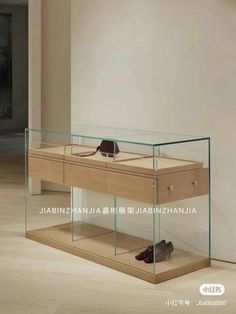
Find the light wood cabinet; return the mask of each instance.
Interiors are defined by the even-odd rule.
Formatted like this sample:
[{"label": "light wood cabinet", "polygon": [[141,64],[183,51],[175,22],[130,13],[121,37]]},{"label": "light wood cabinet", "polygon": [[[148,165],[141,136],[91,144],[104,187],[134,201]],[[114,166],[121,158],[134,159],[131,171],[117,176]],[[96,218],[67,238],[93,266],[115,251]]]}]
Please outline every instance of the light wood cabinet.
[{"label": "light wood cabinet", "polygon": [[203,164],[199,162],[161,157],[157,157],[158,170],[153,171],[152,167],[153,161],[152,156],[137,155],[129,153],[123,154],[123,160],[115,161],[111,158],[102,157],[98,154],[92,157],[81,157],[73,155],[64,155],[64,149],[56,147],[54,148],[34,149],[29,151],[29,175],[44,180],[93,191],[105,193],[120,197],[139,201],[152,204],[154,200],[153,191],[156,195],[156,203],[161,204],[174,201],[203,195],[208,193],[208,168],[203,168]]},{"label": "light wood cabinet", "polygon": [[51,182],[60,184],[64,184],[64,165],[63,160],[59,159],[53,159],[41,157],[39,156],[29,155],[28,164],[28,172],[30,177],[34,177],[43,180]]},{"label": "light wood cabinet", "polygon": [[88,190],[105,193],[106,191],[106,171],[102,169],[99,169],[83,165],[73,164],[65,162],[64,165],[64,185],[69,186],[77,187]]}]

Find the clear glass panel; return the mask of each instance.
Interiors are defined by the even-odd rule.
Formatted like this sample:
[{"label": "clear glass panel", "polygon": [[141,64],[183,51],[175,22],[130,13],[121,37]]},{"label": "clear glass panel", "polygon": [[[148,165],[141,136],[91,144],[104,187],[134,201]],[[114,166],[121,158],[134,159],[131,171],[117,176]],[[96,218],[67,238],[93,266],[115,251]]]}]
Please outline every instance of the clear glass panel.
[{"label": "clear glass panel", "polygon": [[11,15],[4,14],[0,14],[0,119],[8,119],[12,118],[12,55],[11,34]]},{"label": "clear glass panel", "polygon": [[[82,138],[106,140],[114,140],[117,142],[135,144],[150,146],[164,145],[169,144],[183,142],[196,141],[207,138],[202,136],[197,136],[177,134],[173,134],[160,132],[150,131],[137,130],[117,128],[97,126],[82,124],[77,125],[71,125],[71,135],[76,136]],[[43,132],[50,132],[60,134],[67,133],[67,128],[62,126],[58,127],[50,127],[43,130]],[[34,129],[35,131],[42,132],[41,129]]]},{"label": "clear glass panel", "polygon": [[116,205],[117,211],[115,222],[115,237],[115,251],[116,259],[120,262],[124,263],[132,267],[151,274],[153,273],[153,264],[148,264],[143,261],[137,260],[139,254],[145,250],[153,245],[153,224],[152,205],[150,202],[146,203],[139,201],[126,198],[116,197],[114,199]]},{"label": "clear glass panel", "polygon": [[106,184],[104,171],[106,162],[110,162],[114,159],[102,153],[97,148],[101,146],[101,141],[96,139],[84,138],[73,136],[71,151],[69,154],[67,151],[66,159],[69,163],[65,165],[65,180],[66,184],[71,186],[73,195],[72,200],[72,242],[76,242],[77,247],[84,250],[90,248],[94,254],[102,255],[107,257],[113,255],[114,233],[114,224],[112,208],[113,206],[113,196],[105,193]]},{"label": "clear glass panel", "polygon": [[81,240],[88,238],[95,238],[92,240],[101,242],[103,238],[103,235],[110,238],[111,244],[111,250],[113,253],[113,226],[112,197],[104,193],[94,192],[93,191],[80,188],[72,187],[73,195],[72,201],[73,199],[72,224],[73,227],[72,232],[72,241],[76,241]]},{"label": "clear glass panel", "polygon": [[26,200],[26,232],[30,232],[33,234],[37,234],[43,237],[52,239],[56,241],[65,236],[67,241],[71,240],[70,206],[71,198],[70,190],[59,184],[52,184],[51,182],[43,180],[37,180],[30,177],[27,185]]},{"label": "clear glass panel", "polygon": [[[122,160],[118,163],[117,172],[113,175],[112,179],[109,183],[114,187],[114,205],[117,209],[117,213],[115,217],[115,250],[116,258],[120,263],[124,263],[137,270],[146,272],[151,277],[154,272],[155,263],[149,262],[150,256],[152,260],[153,254],[152,248],[158,231],[154,223],[154,219],[158,220],[158,216],[154,218],[153,212],[153,207],[155,207],[156,197],[156,176],[153,167],[156,167],[156,158],[153,157],[153,147],[140,145],[132,145],[125,143],[119,143],[120,150],[127,153],[127,159]],[[146,256],[149,260],[142,259],[142,252],[149,250]]]},{"label": "clear glass panel", "polygon": [[153,224],[153,239],[152,248],[153,252],[151,257],[151,254],[148,258],[150,263],[151,260],[153,263],[153,270],[154,276],[156,273],[157,245],[158,242],[159,244],[161,240],[160,237],[160,230],[161,218],[160,214],[156,212],[156,211],[158,204],[158,177],[159,155],[159,147],[153,147],[152,162],[153,172],[152,176],[153,184],[153,201],[152,206],[153,214],[152,212]]},{"label": "clear glass panel", "polygon": [[210,180],[209,173],[210,169],[209,150],[209,140],[203,140],[186,143],[181,143],[173,145],[168,145],[159,147],[158,155],[158,191],[157,196],[159,220],[155,222],[156,230],[160,231],[159,241],[165,240],[167,245],[161,248],[156,247],[156,253],[155,274],[159,274],[167,270],[182,268],[192,265],[204,264],[210,256],[210,197],[209,192]]},{"label": "clear glass panel", "polygon": [[68,236],[71,240],[70,208],[71,204],[71,189],[63,184],[63,157],[64,151],[70,141],[70,135],[59,136],[54,134],[41,133],[26,130],[25,135],[25,145],[26,149],[25,162],[25,201],[26,205],[25,212],[25,231],[34,235],[36,234],[48,238],[56,240],[56,238],[65,235],[68,241]]}]

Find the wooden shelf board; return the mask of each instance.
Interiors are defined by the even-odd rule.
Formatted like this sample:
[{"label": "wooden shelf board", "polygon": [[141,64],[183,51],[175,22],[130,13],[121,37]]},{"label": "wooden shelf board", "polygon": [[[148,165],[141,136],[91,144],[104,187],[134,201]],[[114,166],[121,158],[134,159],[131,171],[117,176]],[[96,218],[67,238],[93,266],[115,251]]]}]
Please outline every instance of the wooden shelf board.
[{"label": "wooden shelf board", "polygon": [[205,267],[210,266],[210,259],[195,253],[191,253],[175,249],[170,259],[156,264],[154,275],[153,264],[147,264],[142,261],[137,261],[134,257],[152,242],[122,233],[117,233],[117,256],[114,255],[114,235],[112,230],[85,223],[79,223],[74,226],[74,237],[75,241],[72,242],[71,229],[71,223],[64,224],[28,231],[25,236],[30,239],[64,251],[89,260],[131,275],[150,282],[156,283],[170,279]]}]

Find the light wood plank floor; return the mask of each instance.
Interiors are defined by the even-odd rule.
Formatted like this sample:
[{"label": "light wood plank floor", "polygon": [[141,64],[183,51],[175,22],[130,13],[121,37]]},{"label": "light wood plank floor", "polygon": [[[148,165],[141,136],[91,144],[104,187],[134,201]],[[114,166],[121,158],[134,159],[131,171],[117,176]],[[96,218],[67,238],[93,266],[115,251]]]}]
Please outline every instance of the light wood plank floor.
[{"label": "light wood plank floor", "polygon": [[[186,313],[192,314],[207,313],[216,313],[217,309],[229,314],[236,313],[236,265],[213,261],[213,266],[160,284],[154,285],[124,274],[77,257],[31,241],[24,238],[24,200],[23,137],[17,134],[8,136],[0,134],[0,259],[0,314],[117,314]],[[198,307],[194,305],[187,307],[168,307],[165,302],[172,299],[177,300],[190,300],[194,303],[200,300],[226,300],[227,305],[223,307]],[[198,293],[200,284],[210,282],[224,284],[226,289],[225,296],[210,298],[205,298]]]}]

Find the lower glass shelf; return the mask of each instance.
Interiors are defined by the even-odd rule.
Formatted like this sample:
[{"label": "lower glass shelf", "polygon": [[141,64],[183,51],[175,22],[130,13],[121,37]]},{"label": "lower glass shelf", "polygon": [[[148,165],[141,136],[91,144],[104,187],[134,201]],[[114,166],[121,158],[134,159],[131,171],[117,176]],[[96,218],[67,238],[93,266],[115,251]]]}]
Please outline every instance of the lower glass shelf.
[{"label": "lower glass shelf", "polygon": [[25,232],[27,238],[50,246],[89,260],[131,275],[144,280],[154,283],[158,283],[211,265],[210,259],[196,253],[188,252],[181,250],[175,249],[170,258],[156,264],[155,274],[153,264],[146,264],[145,262],[136,260],[135,256],[153,243],[147,240],[122,233],[116,234],[116,248],[117,246],[116,255],[114,255],[114,232],[109,229],[97,226],[91,224],[78,222],[73,227],[76,231],[76,241],[72,241],[71,230],[71,223],[61,224],[33,230]]}]

